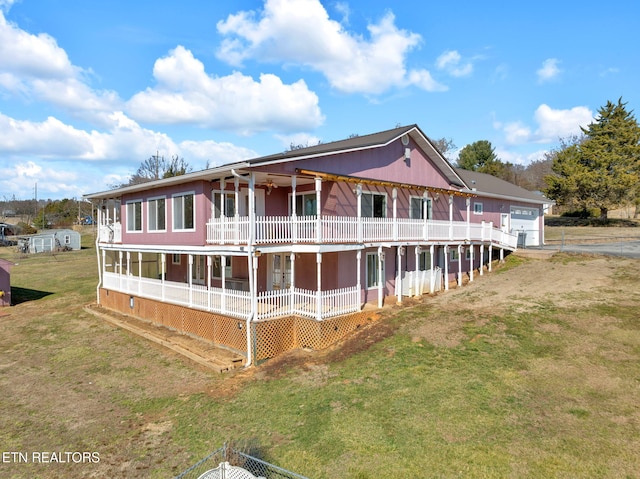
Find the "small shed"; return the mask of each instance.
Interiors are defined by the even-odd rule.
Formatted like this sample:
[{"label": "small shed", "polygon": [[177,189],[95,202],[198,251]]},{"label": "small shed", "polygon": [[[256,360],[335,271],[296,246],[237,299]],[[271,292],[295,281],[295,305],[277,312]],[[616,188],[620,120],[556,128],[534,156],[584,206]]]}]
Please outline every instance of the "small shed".
[{"label": "small shed", "polygon": [[34,253],[51,252],[77,250],[81,250],[81,236],[79,232],[69,229],[61,229],[57,230],[46,230],[40,233],[32,235],[24,236],[18,238],[18,248],[20,252],[27,253]]},{"label": "small shed", "polygon": [[11,292],[10,271],[11,267],[15,264],[7,260],[0,258],[0,307],[9,306],[11,305]]}]

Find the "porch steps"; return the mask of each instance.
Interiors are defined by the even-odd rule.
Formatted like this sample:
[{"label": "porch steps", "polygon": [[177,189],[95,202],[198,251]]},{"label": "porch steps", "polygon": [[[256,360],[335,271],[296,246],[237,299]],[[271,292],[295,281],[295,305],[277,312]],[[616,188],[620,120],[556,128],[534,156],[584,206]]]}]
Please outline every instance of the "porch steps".
[{"label": "porch steps", "polygon": [[85,311],[112,324],[164,347],[204,367],[220,373],[227,372],[243,366],[246,359],[242,356],[198,338],[179,333],[168,328],[102,308],[97,305],[93,304],[84,307]]}]

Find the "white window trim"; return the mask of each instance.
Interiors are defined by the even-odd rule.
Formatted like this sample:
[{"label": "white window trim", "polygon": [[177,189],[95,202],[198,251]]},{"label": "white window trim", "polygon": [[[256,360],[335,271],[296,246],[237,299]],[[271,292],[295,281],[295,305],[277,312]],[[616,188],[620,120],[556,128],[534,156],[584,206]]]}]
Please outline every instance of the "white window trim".
[{"label": "white window trim", "polygon": [[[166,195],[164,196],[160,196],[152,197],[147,199],[147,231],[151,233],[163,233],[167,231],[167,212],[168,208]],[[164,225],[165,225],[164,229],[152,229],[150,223],[151,217],[150,210],[152,201],[153,203],[161,199],[165,199],[164,216]],[[157,218],[157,202],[156,205],[156,220]]]},{"label": "white window trim", "polygon": [[[172,226],[172,230],[176,232],[191,232],[196,231],[197,218],[196,209],[196,196],[195,191],[184,191],[186,192],[177,193],[172,195],[172,220],[171,222]],[[183,197],[193,195],[193,228],[176,228],[175,225],[176,212],[174,208],[175,206],[175,199],[179,197]],[[183,225],[184,223],[184,213],[183,215]]]},{"label": "white window trim", "polygon": [[[144,229],[143,224],[144,226],[144,215],[143,213],[144,209],[142,205],[143,203],[142,199],[134,199],[126,201],[125,206],[125,210],[126,220],[125,225],[127,233],[136,234],[142,233]],[[140,203],[140,216],[141,214],[140,223],[140,230],[129,229],[129,205],[137,204],[135,203]]]},{"label": "white window trim", "polygon": [[[387,210],[389,206],[388,200],[388,196],[386,192],[382,192],[370,190],[366,190],[368,191],[362,191],[362,195],[368,194],[373,195],[385,196],[384,197],[384,216],[381,217],[383,218],[387,218]],[[370,216],[373,217],[375,216]]]},{"label": "white window trim", "polygon": [[171,263],[175,265],[180,265],[181,263],[181,255],[179,254],[174,253],[172,254],[171,255]]},{"label": "white window trim", "polygon": [[[317,196],[316,190],[307,190],[305,191],[296,191],[295,198],[297,202],[297,197],[310,196]],[[289,192],[288,197],[288,202],[289,216],[293,216],[292,202],[293,198],[293,194]],[[311,215],[304,215],[304,213],[296,210],[296,216],[316,216],[316,211]]]},{"label": "white window trim", "polygon": [[382,270],[378,272],[378,282],[372,286],[368,284],[369,273],[368,269],[369,261],[369,257],[371,256],[375,257],[376,267],[379,263],[378,252],[366,252],[365,271],[365,280],[366,284],[365,285],[367,290],[373,290],[379,288],[379,283],[382,282],[384,286],[385,276],[384,272],[385,270],[385,262],[383,258],[382,262]]},{"label": "white window trim", "polygon": [[458,262],[459,260],[458,250],[457,247],[453,247],[455,248],[451,248],[449,252],[449,258],[450,262]]},{"label": "white window trim", "polygon": [[[423,218],[415,218],[411,217],[412,210],[411,205],[412,199],[416,199],[424,201],[427,201],[427,219],[433,219],[433,199],[430,197],[411,195],[409,201],[409,215],[410,219],[425,219]],[[422,205],[422,214],[424,211],[424,205]]]},{"label": "white window trim", "polygon": [[[482,215],[483,213],[483,203],[481,202],[474,202],[473,205],[474,206],[473,210],[473,214],[476,215]],[[476,208],[478,207],[479,205],[479,208]]]}]

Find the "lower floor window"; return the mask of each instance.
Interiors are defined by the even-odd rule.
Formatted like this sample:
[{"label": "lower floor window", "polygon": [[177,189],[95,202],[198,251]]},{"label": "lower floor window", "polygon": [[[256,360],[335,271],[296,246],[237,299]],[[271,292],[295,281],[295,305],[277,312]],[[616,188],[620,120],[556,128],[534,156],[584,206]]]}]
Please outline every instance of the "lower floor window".
[{"label": "lower floor window", "polygon": [[367,269],[366,274],[367,284],[367,288],[372,288],[376,287],[380,285],[383,279],[384,275],[384,261],[382,261],[382,271],[380,267],[379,257],[378,253],[367,253],[367,257],[366,266]]}]

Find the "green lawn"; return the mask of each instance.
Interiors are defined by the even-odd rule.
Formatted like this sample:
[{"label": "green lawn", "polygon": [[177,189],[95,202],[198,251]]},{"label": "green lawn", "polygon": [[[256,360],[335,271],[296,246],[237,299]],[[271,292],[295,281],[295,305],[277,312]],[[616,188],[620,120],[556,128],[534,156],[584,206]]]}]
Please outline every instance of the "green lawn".
[{"label": "green lawn", "polygon": [[[595,286],[582,277],[584,290],[533,298],[515,294],[512,300],[496,301],[495,307],[474,307],[474,298],[500,298],[502,293],[491,289],[491,276],[511,284],[530,276],[534,262],[518,260],[475,282],[480,288],[447,293],[408,308],[388,310],[381,321],[348,343],[357,353],[299,353],[285,361],[276,359],[251,370],[222,376],[205,371],[158,347],[111,326],[84,312],[83,305],[94,300],[96,281],[95,252],[88,242],[85,250],[57,255],[16,258],[11,250],[0,248],[0,256],[18,263],[11,277],[20,302],[0,322],[0,441],[3,451],[99,451],[98,464],[0,464],[0,477],[20,478],[43,477],[172,477],[227,441],[251,442],[265,460],[313,479],[348,478],[640,478],[640,277],[640,261],[612,259]],[[556,274],[566,274],[567,281],[576,281],[576,268],[601,267],[597,258],[563,256],[548,263]]]}]

